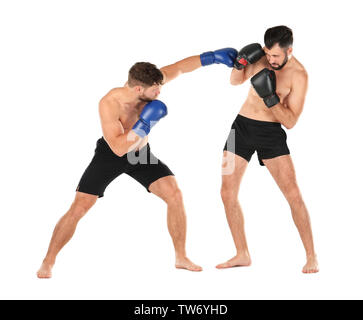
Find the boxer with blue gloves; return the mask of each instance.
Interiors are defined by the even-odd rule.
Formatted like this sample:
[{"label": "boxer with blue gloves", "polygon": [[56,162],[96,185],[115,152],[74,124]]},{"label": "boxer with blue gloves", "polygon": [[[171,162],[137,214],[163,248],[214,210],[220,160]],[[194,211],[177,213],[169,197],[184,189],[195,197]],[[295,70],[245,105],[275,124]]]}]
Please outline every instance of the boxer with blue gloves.
[{"label": "boxer with blue gloves", "polygon": [[[192,56],[160,69],[148,62],[139,62],[133,65],[129,71],[128,80],[124,86],[112,89],[99,102],[99,112],[103,135],[97,142],[94,157],[82,176],[76,189],[76,196],[70,208],[57,224],[54,230],[47,253],[37,274],[38,278],[50,278],[57,255],[64,246],[72,237],[80,220],[104,193],[108,185],[117,177],[124,173],[132,177],[145,187],[147,191],[153,193],[164,201],[168,205],[167,212],[168,230],[173,242],[175,253],[175,267],[192,271],[202,271],[201,267],[195,264],[187,257],[185,245],[186,241],[186,217],[182,195],[174,175],[166,165],[152,154],[148,141],[149,132],[157,122],[167,115],[167,106],[157,98],[163,85],[184,73],[190,72],[204,65],[215,63],[223,63],[232,68],[237,52],[230,49],[223,49],[215,52]],[[138,162],[129,161],[139,158]]]},{"label": "boxer with blue gloves", "polygon": [[[152,154],[148,141],[149,132],[157,122],[167,115],[167,106],[157,98],[163,85],[181,75],[211,64],[224,64],[232,69],[238,51],[230,47],[218,50],[208,52],[186,58],[175,63],[158,69],[155,65],[147,62],[137,62],[129,71],[128,80],[123,87],[111,89],[99,102],[99,112],[103,135],[97,142],[94,156],[81,178],[77,187],[74,201],[67,212],[59,221],[54,230],[47,253],[37,274],[39,278],[50,278],[57,254],[71,238],[79,221],[104,193],[108,185],[117,177],[124,173],[132,177],[145,187],[147,191],[153,193],[167,203],[167,217],[169,233],[172,239],[175,251],[175,267],[192,271],[202,271],[201,267],[195,264],[187,257],[185,248],[186,236],[186,216],[181,192],[177,184],[174,174],[166,165]],[[141,160],[136,163],[128,160],[137,158]]]}]

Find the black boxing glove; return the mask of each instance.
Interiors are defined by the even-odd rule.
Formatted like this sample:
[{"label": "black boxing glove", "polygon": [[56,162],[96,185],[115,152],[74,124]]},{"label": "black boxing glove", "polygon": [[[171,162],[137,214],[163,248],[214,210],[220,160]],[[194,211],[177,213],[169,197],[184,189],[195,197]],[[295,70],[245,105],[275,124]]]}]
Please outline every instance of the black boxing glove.
[{"label": "black boxing glove", "polygon": [[265,68],[251,78],[251,83],[255,90],[261,98],[263,98],[265,105],[269,108],[279,103],[280,99],[276,93],[276,76],[274,71]]},{"label": "black boxing glove", "polygon": [[262,57],[266,54],[265,53],[259,43],[253,43],[244,47],[240,50],[234,63],[234,68],[241,70],[247,66],[248,64],[252,64],[256,62]]}]

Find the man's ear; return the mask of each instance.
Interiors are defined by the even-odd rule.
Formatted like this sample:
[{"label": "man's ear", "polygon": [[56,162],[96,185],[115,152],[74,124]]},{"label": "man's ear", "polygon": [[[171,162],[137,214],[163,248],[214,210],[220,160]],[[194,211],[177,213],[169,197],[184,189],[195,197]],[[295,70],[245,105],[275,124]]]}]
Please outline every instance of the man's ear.
[{"label": "man's ear", "polygon": [[137,85],[132,88],[135,92],[140,93],[143,91],[143,87],[138,85]]},{"label": "man's ear", "polygon": [[292,47],[289,47],[287,51],[287,55],[288,55],[290,59],[292,52],[292,49],[293,51]]}]

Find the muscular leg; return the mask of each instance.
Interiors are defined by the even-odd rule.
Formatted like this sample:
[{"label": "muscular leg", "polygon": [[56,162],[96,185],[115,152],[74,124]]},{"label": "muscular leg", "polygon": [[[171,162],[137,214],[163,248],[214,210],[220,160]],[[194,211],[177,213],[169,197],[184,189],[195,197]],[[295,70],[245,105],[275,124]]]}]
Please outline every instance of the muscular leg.
[{"label": "muscular leg", "polygon": [[298,230],[306,252],[307,262],[303,268],[303,273],[313,273],[318,272],[318,264],[314,248],[313,238],[310,220],[308,212],[297,184],[295,172],[292,160],[289,154],[271,159],[263,160],[265,165],[273,177],[280,189],[283,193],[290,206],[294,222]]},{"label": "muscular leg", "polygon": [[192,271],[202,271],[201,267],[196,265],[189,260],[186,255],[185,245],[186,239],[186,216],[181,192],[178,187],[174,176],[167,176],[157,180],[150,185],[149,190],[154,194],[166,202],[167,206],[167,226],[174,245],[176,258],[175,267],[185,269]]},{"label": "muscular leg", "polygon": [[234,161],[234,168],[233,172],[228,172],[231,173],[222,175],[222,181],[221,194],[226,214],[227,219],[237,251],[236,256],[224,263],[215,266],[220,269],[239,266],[249,266],[251,262],[246,239],[244,227],[244,220],[242,210],[238,200],[238,193],[242,177],[247,167],[248,163],[245,159],[227,151],[224,151],[225,167],[233,167],[230,162]]},{"label": "muscular leg", "polygon": [[38,269],[37,276],[40,278],[50,278],[52,274],[51,272],[56,259],[57,255],[64,245],[70,240],[74,233],[77,225],[79,221],[86,213],[95,203],[98,197],[98,196],[77,192],[75,199],[73,203],[70,208],[64,216],[60,219],[55,228],[49,245],[48,251],[39,270]]}]

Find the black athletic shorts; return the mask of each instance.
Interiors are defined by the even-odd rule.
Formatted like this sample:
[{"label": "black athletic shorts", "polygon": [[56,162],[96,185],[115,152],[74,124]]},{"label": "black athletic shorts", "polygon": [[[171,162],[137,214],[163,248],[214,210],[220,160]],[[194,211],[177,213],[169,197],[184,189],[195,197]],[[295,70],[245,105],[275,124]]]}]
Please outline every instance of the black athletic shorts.
[{"label": "black athletic shorts", "polygon": [[238,114],[232,125],[231,130],[226,143],[224,149],[242,157],[249,162],[254,152],[257,151],[259,162],[261,166],[264,166],[262,159],[270,159],[278,156],[290,154],[290,152],[286,142],[287,138],[286,133],[279,122],[275,122],[261,121],[248,118]]},{"label": "black athletic shorts", "polygon": [[164,163],[159,160],[151,153],[149,144],[146,145],[138,151],[132,151],[120,157],[113,152],[103,137],[97,141],[94,157],[81,178],[76,191],[97,195],[102,198],[106,187],[117,177],[121,174],[125,173],[132,177],[144,186],[149,193],[150,184],[162,177],[173,175],[171,171]]}]

